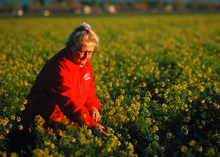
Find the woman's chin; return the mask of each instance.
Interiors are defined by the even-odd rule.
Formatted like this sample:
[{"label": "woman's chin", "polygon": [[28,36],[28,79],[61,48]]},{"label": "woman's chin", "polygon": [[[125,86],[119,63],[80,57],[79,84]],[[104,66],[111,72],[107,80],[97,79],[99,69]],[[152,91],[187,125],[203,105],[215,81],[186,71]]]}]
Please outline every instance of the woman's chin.
[{"label": "woman's chin", "polygon": [[87,59],[83,60],[81,60],[80,59],[79,64],[82,65],[86,64],[87,60]]}]

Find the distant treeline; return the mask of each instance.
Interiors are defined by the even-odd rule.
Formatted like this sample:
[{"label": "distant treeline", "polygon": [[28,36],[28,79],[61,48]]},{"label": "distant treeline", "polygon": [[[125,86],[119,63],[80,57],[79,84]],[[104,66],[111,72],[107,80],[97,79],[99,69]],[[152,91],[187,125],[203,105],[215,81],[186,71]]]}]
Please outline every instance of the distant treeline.
[{"label": "distant treeline", "polygon": [[[21,14],[41,14],[47,15],[56,14],[60,14],[64,13],[69,14],[80,14],[103,13],[112,13],[135,12],[164,12],[183,11],[181,12],[188,11],[216,11],[220,10],[220,4],[216,3],[198,3],[194,1],[186,3],[182,3],[178,0],[174,0],[173,2],[164,2],[161,0],[148,2],[146,1],[124,2],[117,3],[115,2],[102,2],[98,3],[98,1],[94,0],[90,2],[86,1],[81,1],[75,2],[77,1],[63,0],[56,0],[55,2],[49,1],[49,4],[46,5],[44,0],[35,0],[34,2],[29,4],[23,5],[16,3],[4,2],[4,4],[0,6],[0,14],[10,14],[17,15],[19,10]],[[44,14],[46,10],[47,14]]]}]

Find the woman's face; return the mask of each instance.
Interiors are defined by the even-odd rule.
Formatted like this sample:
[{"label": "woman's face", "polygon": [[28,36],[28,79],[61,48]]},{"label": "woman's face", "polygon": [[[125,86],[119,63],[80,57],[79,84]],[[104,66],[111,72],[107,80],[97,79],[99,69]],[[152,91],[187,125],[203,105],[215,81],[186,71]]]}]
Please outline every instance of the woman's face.
[{"label": "woman's face", "polygon": [[77,64],[83,65],[90,59],[92,55],[91,52],[94,51],[94,46],[95,46],[93,42],[87,42],[89,43],[85,43],[81,46],[83,47],[78,47],[74,46],[74,48],[72,45],[71,49],[72,53],[74,59]]}]

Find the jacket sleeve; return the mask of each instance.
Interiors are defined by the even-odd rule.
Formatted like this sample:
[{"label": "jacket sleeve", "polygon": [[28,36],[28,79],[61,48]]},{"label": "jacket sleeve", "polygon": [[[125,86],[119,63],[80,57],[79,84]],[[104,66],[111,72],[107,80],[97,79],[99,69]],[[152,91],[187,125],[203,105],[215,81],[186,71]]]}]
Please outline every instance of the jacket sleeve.
[{"label": "jacket sleeve", "polygon": [[90,62],[89,64],[90,72],[92,80],[90,85],[90,89],[88,98],[85,105],[88,109],[89,111],[91,107],[94,107],[99,110],[101,106],[100,102],[99,102],[97,97],[95,93],[95,85],[92,68]]},{"label": "jacket sleeve", "polygon": [[73,85],[74,85],[74,81],[72,75],[70,68],[66,63],[66,62],[61,61],[63,62],[58,62],[53,65],[47,66],[47,70],[46,68],[43,75],[45,81],[45,85],[48,91],[52,98],[60,108],[61,110],[71,121],[76,122],[80,125],[85,124],[91,127],[92,126],[97,123],[91,118],[91,117],[88,110],[85,106],[85,105],[81,103],[77,97],[77,92]]}]

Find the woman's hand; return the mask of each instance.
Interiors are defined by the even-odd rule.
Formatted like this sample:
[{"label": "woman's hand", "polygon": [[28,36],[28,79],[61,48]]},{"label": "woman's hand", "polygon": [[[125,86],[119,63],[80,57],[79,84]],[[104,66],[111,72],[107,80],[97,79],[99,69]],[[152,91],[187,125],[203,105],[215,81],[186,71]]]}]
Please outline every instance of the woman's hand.
[{"label": "woman's hand", "polygon": [[106,134],[105,129],[106,131],[106,128],[100,124],[95,123],[97,124],[94,125],[92,125],[104,134]]},{"label": "woman's hand", "polygon": [[99,112],[95,107],[91,107],[89,111],[90,111],[92,117],[97,123],[101,120],[101,116]]}]

